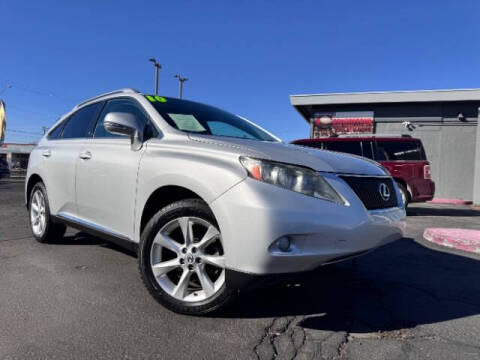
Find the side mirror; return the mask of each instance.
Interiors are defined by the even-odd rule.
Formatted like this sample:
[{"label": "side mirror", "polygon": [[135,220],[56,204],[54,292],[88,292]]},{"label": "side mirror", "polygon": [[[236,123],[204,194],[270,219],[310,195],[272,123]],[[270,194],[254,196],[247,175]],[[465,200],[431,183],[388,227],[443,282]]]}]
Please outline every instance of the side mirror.
[{"label": "side mirror", "polygon": [[118,135],[125,135],[129,136],[131,140],[132,150],[138,150],[142,147],[143,137],[142,129],[139,128],[138,123],[134,115],[129,113],[117,112],[111,112],[106,115],[104,119],[104,126],[107,131],[113,134]]}]

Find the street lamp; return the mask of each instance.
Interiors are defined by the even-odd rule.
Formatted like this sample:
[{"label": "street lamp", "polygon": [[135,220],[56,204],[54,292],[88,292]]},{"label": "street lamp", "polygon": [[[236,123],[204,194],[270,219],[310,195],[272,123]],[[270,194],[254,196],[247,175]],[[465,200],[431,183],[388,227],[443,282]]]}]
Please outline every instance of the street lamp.
[{"label": "street lamp", "polygon": [[149,61],[152,62],[155,68],[155,95],[158,95],[158,70],[162,68],[161,64],[158,63],[155,58],[150,58]]},{"label": "street lamp", "polygon": [[181,74],[176,74],[175,73],[174,78],[177,78],[179,81],[179,98],[182,99],[183,85],[184,82],[189,80],[187,79],[189,78],[183,78],[179,75]]}]

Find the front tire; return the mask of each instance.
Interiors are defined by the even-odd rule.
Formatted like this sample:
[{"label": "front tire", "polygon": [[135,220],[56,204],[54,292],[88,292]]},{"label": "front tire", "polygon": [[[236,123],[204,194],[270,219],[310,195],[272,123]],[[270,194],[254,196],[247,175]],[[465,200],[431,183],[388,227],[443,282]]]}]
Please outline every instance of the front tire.
[{"label": "front tire", "polygon": [[59,240],[64,236],[66,229],[65,225],[53,223],[51,218],[47,192],[43,182],[39,182],[33,186],[28,205],[31,230],[34,237],[38,242],[43,243],[54,242]]},{"label": "front tire", "polygon": [[216,221],[209,207],[202,201],[198,199],[187,199],[170,204],[157,212],[147,224],[142,234],[139,249],[139,268],[144,283],[151,295],[160,303],[169,309],[178,313],[200,315],[212,312],[226,305],[235,295],[234,291],[226,287],[225,276],[225,260],[221,235]]}]

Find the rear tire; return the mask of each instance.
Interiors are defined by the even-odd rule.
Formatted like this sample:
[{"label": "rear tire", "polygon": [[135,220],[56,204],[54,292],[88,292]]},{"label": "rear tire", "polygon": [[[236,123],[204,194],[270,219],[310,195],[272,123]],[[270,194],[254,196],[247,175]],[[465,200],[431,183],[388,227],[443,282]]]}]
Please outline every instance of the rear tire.
[{"label": "rear tire", "polygon": [[402,200],[404,204],[404,206],[406,209],[410,201],[410,195],[406,187],[402,184],[397,182],[401,196],[402,196]]},{"label": "rear tire", "polygon": [[43,243],[55,242],[61,239],[64,235],[66,230],[66,226],[62,224],[53,223],[51,218],[47,192],[43,182],[37,182],[34,186],[31,192],[28,207],[31,230],[34,237],[38,242]]},{"label": "rear tire", "polygon": [[225,274],[225,262],[222,241],[217,222],[207,204],[198,199],[186,199],[168,205],[156,213],[150,220],[143,231],[141,237],[138,260],[141,277],[147,289],[156,300],[167,308],[178,313],[194,315],[201,315],[213,312],[223,307],[233,299],[236,292],[226,287]]}]

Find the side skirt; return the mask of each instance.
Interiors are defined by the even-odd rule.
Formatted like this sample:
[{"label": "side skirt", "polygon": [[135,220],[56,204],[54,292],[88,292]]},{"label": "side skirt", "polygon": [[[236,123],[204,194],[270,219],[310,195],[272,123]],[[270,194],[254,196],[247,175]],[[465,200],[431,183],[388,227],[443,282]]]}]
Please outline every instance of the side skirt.
[{"label": "side skirt", "polygon": [[84,232],[96,237],[103,239],[108,242],[112,243],[125,249],[133,252],[137,254],[138,248],[138,244],[126,237],[108,232],[102,228],[99,228],[91,224],[78,221],[72,217],[67,217],[60,215],[55,216],[51,215],[52,221],[55,223],[60,223]]}]

